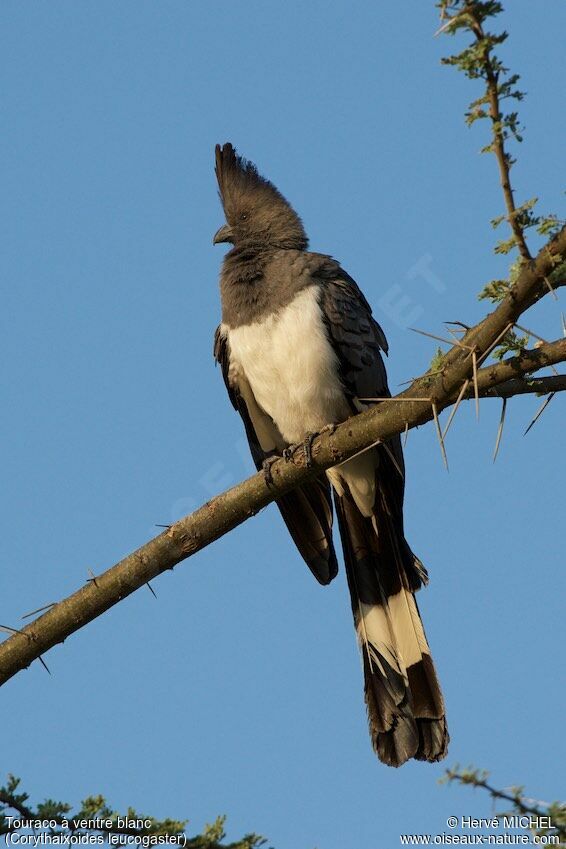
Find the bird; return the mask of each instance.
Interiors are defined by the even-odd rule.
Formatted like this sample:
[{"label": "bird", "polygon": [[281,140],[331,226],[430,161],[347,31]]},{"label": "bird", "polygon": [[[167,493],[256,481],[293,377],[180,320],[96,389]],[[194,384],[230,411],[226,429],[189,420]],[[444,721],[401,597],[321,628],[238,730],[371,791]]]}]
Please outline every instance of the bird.
[{"label": "bird", "polygon": [[[274,184],[260,174],[255,164],[238,154],[231,142],[215,147],[215,170],[225,222],[214,235],[213,244],[231,244],[223,260],[220,274],[221,320],[214,337],[214,351],[232,404],[241,416],[256,469],[263,470],[269,483],[269,463],[303,444],[308,461],[311,435],[335,426],[372,404],[366,399],[390,397],[382,354],[389,353],[386,337],[356,282],[331,255],[311,252],[302,220]],[[405,468],[399,435],[376,445],[276,499],[277,506],[300,554],[320,584],[328,585],[339,572],[333,538],[333,516],[336,511],[356,633],[362,656],[365,700],[372,747],[382,762],[396,768],[412,758],[436,763],[446,755],[449,738],[443,698],[414,593],[428,581],[428,573],[405,539],[403,519]]]}]

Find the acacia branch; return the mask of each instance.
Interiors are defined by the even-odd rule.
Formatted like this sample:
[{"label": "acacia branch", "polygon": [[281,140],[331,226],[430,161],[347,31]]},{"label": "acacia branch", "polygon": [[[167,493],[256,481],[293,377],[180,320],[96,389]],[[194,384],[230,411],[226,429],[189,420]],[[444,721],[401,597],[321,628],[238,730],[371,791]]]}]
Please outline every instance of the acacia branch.
[{"label": "acacia branch", "polygon": [[522,351],[519,355],[490,365],[479,370],[477,374],[479,394],[482,397],[492,397],[507,398],[523,394],[545,394],[553,392],[566,390],[566,375],[557,375],[535,378],[527,377],[530,373],[566,360],[566,338],[550,343],[545,343],[534,349]]},{"label": "acacia branch", "polygon": [[[507,97],[522,99],[523,93],[512,88],[519,78],[517,74],[505,80],[507,70],[492,52],[494,46],[505,41],[508,35],[504,32],[498,35],[484,32],[483,21],[497,14],[501,8],[494,8],[499,4],[492,4],[493,8],[488,8],[489,4],[473,0],[458,2],[451,0],[440,0],[441,17],[447,19],[438,32],[449,31],[452,35],[460,28],[468,29],[476,41],[460,54],[443,59],[443,63],[456,65],[471,79],[482,78],[485,82],[485,95],[472,102],[466,123],[471,124],[479,118],[490,118],[493,141],[482,152],[493,151],[497,161],[501,186],[507,213],[505,217],[511,228],[514,237],[509,244],[515,243],[523,260],[528,261],[532,258],[524,236],[525,225],[529,219],[524,216],[530,204],[516,208],[510,177],[510,171],[514,161],[506,150],[505,143],[509,132],[521,141],[517,128],[517,113],[502,114],[501,101]],[[452,5],[458,7],[453,15],[448,15],[448,8]],[[484,103],[488,108],[485,112]]]},{"label": "acacia branch", "polygon": [[524,394],[534,394],[539,396],[566,390],[566,375],[551,376],[533,379],[512,379],[504,383],[491,388],[480,391],[480,397],[488,397],[509,398]]},{"label": "acacia branch", "polygon": [[[525,240],[523,229],[518,219],[510,177],[510,158],[505,149],[505,135],[499,99],[499,73],[495,68],[491,56],[491,50],[489,46],[485,49],[483,61],[489,107],[489,114],[491,121],[493,136],[493,149],[498,165],[501,186],[507,211],[507,219],[515,238],[518,249],[524,260],[531,260],[531,255]],[[485,34],[481,23],[472,11],[470,15],[472,22],[472,27],[477,43],[485,42]]]},{"label": "acacia branch", "polygon": [[[523,265],[516,282],[496,309],[475,326],[443,357],[443,368],[434,376],[424,375],[413,382],[409,388],[394,398],[379,404],[339,425],[334,432],[317,436],[312,445],[313,465],[306,469],[303,452],[297,452],[291,463],[280,459],[271,468],[273,483],[268,486],[263,474],[257,474],[209,501],[192,514],[177,522],[114,566],[50,609],[0,645],[0,685],[49,649],[163,572],[170,569],[228,532],[283,494],[376,443],[431,420],[435,414],[455,402],[462,386],[472,375],[472,350],[479,359],[532,302],[547,291],[544,281],[561,255],[566,255],[566,227],[540,251],[536,259]],[[477,373],[478,387],[487,390],[507,381],[557,362],[566,361],[566,340],[559,340],[495,365],[482,368]]]},{"label": "acacia branch", "polygon": [[451,782],[456,781],[463,785],[467,785],[483,789],[494,799],[501,800],[511,803],[520,813],[533,816],[539,819],[544,816],[548,816],[548,809],[552,806],[545,802],[534,803],[534,800],[525,798],[521,787],[511,788],[511,792],[498,789],[487,783],[488,773],[473,769],[461,770],[457,768],[445,770],[445,776],[441,781]]}]

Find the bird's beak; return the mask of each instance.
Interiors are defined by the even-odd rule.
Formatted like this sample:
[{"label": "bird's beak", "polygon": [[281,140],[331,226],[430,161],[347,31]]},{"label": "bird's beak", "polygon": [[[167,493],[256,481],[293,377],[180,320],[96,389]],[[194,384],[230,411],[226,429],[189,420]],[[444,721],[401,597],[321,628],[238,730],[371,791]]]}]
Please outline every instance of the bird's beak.
[{"label": "bird's beak", "polygon": [[213,245],[220,244],[218,243],[233,242],[233,234],[231,229],[229,225],[225,224],[216,232],[213,238]]}]

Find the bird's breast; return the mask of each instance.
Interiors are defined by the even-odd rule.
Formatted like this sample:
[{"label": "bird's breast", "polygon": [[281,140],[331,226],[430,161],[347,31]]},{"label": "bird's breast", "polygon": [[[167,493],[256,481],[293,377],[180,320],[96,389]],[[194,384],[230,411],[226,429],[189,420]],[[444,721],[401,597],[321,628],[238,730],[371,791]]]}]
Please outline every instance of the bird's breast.
[{"label": "bird's breast", "polygon": [[319,302],[319,286],[313,285],[303,290],[286,306],[257,322],[235,328],[225,328],[229,338],[231,371],[236,381],[238,372],[242,372],[249,383],[258,404],[275,422],[284,439],[290,443],[301,441],[307,433],[321,430],[327,424],[344,420],[351,414],[339,376],[338,360],[328,340]]}]

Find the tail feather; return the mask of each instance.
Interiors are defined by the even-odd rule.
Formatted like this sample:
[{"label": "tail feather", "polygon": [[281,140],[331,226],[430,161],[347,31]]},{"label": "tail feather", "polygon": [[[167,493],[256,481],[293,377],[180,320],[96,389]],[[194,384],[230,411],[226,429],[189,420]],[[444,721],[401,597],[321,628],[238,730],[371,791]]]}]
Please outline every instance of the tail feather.
[{"label": "tail feather", "polygon": [[443,699],[415,598],[414,593],[427,579],[426,570],[410,550],[385,491],[378,482],[373,516],[362,515],[343,478],[340,492],[334,494],[356,629],[363,656],[365,694],[372,745],[381,761],[393,766],[399,766],[411,758],[430,761],[440,760],[446,754],[448,739]]}]

